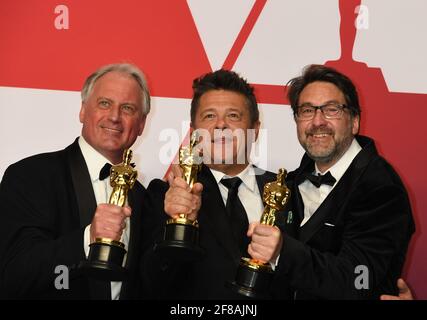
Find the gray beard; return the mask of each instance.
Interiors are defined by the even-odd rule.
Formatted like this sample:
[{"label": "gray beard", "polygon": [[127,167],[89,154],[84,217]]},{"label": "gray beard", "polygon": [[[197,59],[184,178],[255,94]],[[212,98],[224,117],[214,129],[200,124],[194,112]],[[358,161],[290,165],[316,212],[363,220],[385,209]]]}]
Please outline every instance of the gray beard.
[{"label": "gray beard", "polygon": [[315,155],[310,152],[308,145],[304,146],[304,148],[307,154],[311,159],[317,163],[327,164],[329,163],[338,161],[342,156],[348,149],[350,146],[353,139],[353,136],[351,136],[337,144],[336,143],[334,147],[331,151],[324,155]]},{"label": "gray beard", "polygon": [[307,150],[309,149],[305,149],[307,154],[311,159],[317,163],[328,163],[334,160],[337,155],[336,149],[332,150],[334,151],[328,154],[329,155],[321,156],[317,156],[312,154]]}]

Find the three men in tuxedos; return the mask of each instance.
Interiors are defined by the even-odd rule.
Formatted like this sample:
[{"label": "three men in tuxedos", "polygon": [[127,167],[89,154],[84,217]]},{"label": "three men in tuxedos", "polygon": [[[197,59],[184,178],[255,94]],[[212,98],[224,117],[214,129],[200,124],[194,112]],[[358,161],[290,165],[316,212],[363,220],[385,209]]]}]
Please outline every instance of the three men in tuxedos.
[{"label": "three men in tuxedos", "polygon": [[[140,290],[138,267],[141,243],[140,229],[141,201],[145,189],[138,182],[129,193],[128,204],[124,207],[107,204],[112,188],[106,179],[99,177],[101,168],[107,163],[115,165],[122,162],[123,151],[131,147],[144,128],[146,117],[150,110],[150,97],[144,74],[133,64],[115,64],[102,67],[87,78],[82,91],[82,102],[79,118],[83,125],[81,136],[64,150],[32,156],[10,166],[6,171],[0,186],[0,295],[5,298],[56,299],[122,299],[137,298]],[[125,262],[129,275],[127,281],[119,282],[96,281],[79,273],[77,265],[88,256],[89,246],[97,238],[107,238],[125,243],[127,251]],[[64,279],[66,286],[58,286],[55,280],[59,275],[56,271],[59,265],[69,271],[69,279]]]},{"label": "three men in tuxedos", "polygon": [[[161,241],[161,231],[167,218],[175,218],[182,213],[187,214],[190,220],[198,219],[199,226],[200,247],[205,251],[200,260],[183,262],[173,258],[148,253],[143,263],[142,270],[147,286],[153,288],[148,297],[179,299],[239,299],[243,298],[226,287],[226,282],[234,280],[240,258],[248,254],[257,259],[264,260],[266,254],[271,255],[271,263],[275,264],[278,253],[269,250],[276,248],[281,238],[279,228],[259,224],[263,209],[262,196],[263,188],[266,183],[276,180],[276,174],[258,169],[249,162],[250,145],[257,137],[260,125],[258,106],[251,86],[234,71],[219,70],[204,75],[193,82],[193,97],[191,105],[191,129],[201,132],[203,147],[203,164],[196,183],[192,190],[178,172],[168,179],[169,185],[159,180],[152,181],[147,189],[147,204],[154,209],[151,215],[145,215],[146,222],[143,226],[158,226],[150,228],[156,241]],[[231,194],[229,180],[239,178],[233,188],[237,188],[233,196],[234,200],[230,202]],[[237,202],[240,209],[232,209]],[[277,219],[282,221],[284,216]]]},{"label": "three men in tuxedos", "polygon": [[[306,68],[301,76],[289,81],[288,96],[296,120],[298,139],[306,152],[299,167],[288,175],[292,192],[293,227],[283,234],[278,271],[283,287],[289,286],[293,290],[295,299],[378,299],[381,293],[397,294],[396,282],[401,273],[410,239],[415,228],[408,196],[402,181],[387,161],[378,154],[373,140],[359,134],[360,108],[356,88],[350,79],[336,70],[320,65],[311,65]],[[306,177],[313,175],[332,175],[334,179],[326,184],[316,184]]]}]

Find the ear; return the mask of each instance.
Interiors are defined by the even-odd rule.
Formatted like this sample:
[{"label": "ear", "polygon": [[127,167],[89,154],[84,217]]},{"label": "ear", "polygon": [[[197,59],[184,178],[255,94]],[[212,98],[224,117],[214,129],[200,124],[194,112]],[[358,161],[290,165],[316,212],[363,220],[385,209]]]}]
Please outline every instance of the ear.
[{"label": "ear", "polygon": [[138,137],[139,136],[143,133],[143,132],[145,125],[147,116],[145,114],[141,120],[139,127]]},{"label": "ear", "polygon": [[84,122],[85,112],[85,105],[82,101],[81,108],[79,113],[79,117],[80,123],[83,123]]},{"label": "ear", "polygon": [[357,135],[359,133],[360,121],[360,117],[361,116],[357,115],[353,117],[352,129],[352,133],[353,135]]}]

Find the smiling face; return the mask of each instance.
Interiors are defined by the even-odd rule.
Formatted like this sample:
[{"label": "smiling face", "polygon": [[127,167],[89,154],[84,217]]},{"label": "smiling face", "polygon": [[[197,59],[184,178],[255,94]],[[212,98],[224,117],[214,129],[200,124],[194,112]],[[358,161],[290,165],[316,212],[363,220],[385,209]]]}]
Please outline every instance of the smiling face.
[{"label": "smiling face", "polygon": [[[326,119],[319,109],[312,120],[296,120],[298,137],[300,143],[308,154],[316,163],[319,169],[323,172],[325,171],[337,162],[349,147],[359,128],[359,116],[352,117],[347,108],[339,119]],[[299,97],[298,105],[309,104],[316,106],[324,105],[329,102],[334,102],[340,104],[346,104],[343,93],[333,83],[317,81],[309,84],[303,89]]]},{"label": "smiling face", "polygon": [[203,135],[203,139],[209,138],[209,141],[204,141],[204,156],[209,158],[205,162],[208,166],[214,169],[225,173],[229,175],[236,175],[246,167],[248,163],[247,156],[249,152],[246,147],[247,145],[246,140],[248,136],[248,129],[253,129],[255,140],[258,133],[260,124],[259,121],[252,123],[248,104],[244,95],[236,92],[224,90],[210,90],[203,94],[200,98],[198,107],[192,125],[193,129],[204,129],[208,136]]},{"label": "smiling face", "polygon": [[86,100],[82,104],[79,117],[80,121],[83,125],[82,131],[82,135],[87,142],[114,164],[121,163],[123,151],[133,145],[137,137],[142,134],[145,124],[146,116],[143,115],[142,108],[141,89],[135,79],[126,74],[117,72],[109,72],[98,79],[95,83],[92,91]]}]

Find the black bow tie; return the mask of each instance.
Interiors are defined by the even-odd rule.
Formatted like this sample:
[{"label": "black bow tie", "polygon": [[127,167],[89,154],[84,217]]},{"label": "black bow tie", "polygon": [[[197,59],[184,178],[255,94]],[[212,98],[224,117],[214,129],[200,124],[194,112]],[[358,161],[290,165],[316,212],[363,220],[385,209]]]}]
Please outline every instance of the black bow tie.
[{"label": "black bow tie", "polygon": [[329,171],[326,174],[322,175],[316,175],[309,173],[304,173],[303,175],[305,179],[309,180],[312,184],[318,188],[323,184],[329,185],[332,186],[335,184],[336,180]]},{"label": "black bow tie", "polygon": [[[110,176],[110,172],[112,165],[110,163],[106,163],[101,169],[99,175],[99,180],[103,180]],[[135,163],[131,163],[129,164],[133,167],[135,167]]]},{"label": "black bow tie", "polygon": [[99,180],[103,180],[110,176],[110,170],[112,166],[111,164],[107,163],[101,168],[99,175]]}]

